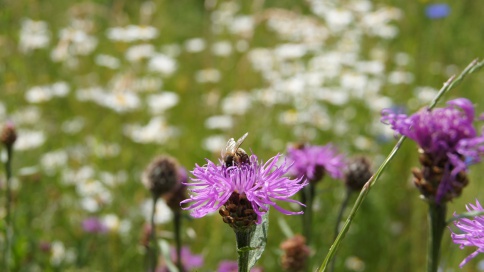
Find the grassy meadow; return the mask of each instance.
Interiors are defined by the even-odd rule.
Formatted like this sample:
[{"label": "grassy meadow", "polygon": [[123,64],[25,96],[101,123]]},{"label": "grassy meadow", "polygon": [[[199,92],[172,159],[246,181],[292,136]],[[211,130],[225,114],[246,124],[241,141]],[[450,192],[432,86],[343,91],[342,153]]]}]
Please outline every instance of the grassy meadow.
[{"label": "grassy meadow", "polygon": [[[189,171],[209,159],[215,162],[229,138],[236,138],[250,132],[242,147],[265,161],[278,153],[285,153],[289,143],[306,142],[317,145],[332,143],[348,157],[363,154],[371,157],[375,170],[397,142],[391,130],[380,122],[380,111],[385,108],[401,108],[410,114],[428,104],[449,77],[462,71],[472,59],[483,57],[482,3],[478,1],[447,1],[451,13],[441,18],[428,18],[426,9],[433,1],[349,0],[161,1],[90,0],[15,1],[5,0],[0,5],[0,125],[9,120],[14,121],[19,136],[15,145],[13,164],[13,230],[12,271],[146,271],[146,249],[142,243],[145,226],[149,221],[150,193],[143,185],[140,177],[147,164],[158,154],[171,154]],[[361,207],[337,255],[336,271],[424,271],[426,260],[427,206],[412,183],[411,168],[418,166],[417,144],[407,140]],[[183,219],[182,243],[204,258],[203,266],[193,271],[216,271],[220,261],[237,259],[234,233],[216,214],[195,220],[186,213]],[[313,271],[322,261],[332,243],[335,220],[346,189],[341,181],[326,177],[317,186],[309,271]],[[274,210],[270,214],[269,240],[265,251],[257,265],[267,271],[280,271],[281,242],[291,233],[302,233],[301,217],[283,215]],[[440,106],[452,98],[465,97],[475,102],[476,114],[484,113],[484,75],[482,71],[472,75],[441,100]],[[448,213],[463,212],[468,202],[484,201],[483,168],[480,164],[471,167],[470,180],[461,197],[448,204]],[[442,244],[441,271],[460,271],[459,264],[472,250],[462,250],[450,240],[450,232],[446,230]],[[157,209],[158,237],[173,246],[172,213],[162,202]],[[0,169],[0,245],[3,253],[5,245],[5,170]],[[82,227],[87,218],[98,218],[107,229],[101,233],[90,233]],[[484,271],[484,259],[480,255],[464,267],[461,271]]]}]

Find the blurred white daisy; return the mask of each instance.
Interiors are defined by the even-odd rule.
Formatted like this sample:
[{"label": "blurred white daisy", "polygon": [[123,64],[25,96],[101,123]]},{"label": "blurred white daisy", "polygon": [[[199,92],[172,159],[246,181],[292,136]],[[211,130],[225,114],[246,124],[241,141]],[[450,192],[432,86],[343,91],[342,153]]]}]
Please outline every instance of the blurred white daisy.
[{"label": "blurred white daisy", "polygon": [[[159,198],[156,203],[154,220],[155,224],[164,224],[170,222],[171,222],[172,218],[173,218],[173,214],[171,210],[162,198]],[[151,199],[147,199],[142,203],[141,208],[142,213],[146,221],[146,222],[150,222],[153,206],[153,200]]]},{"label": "blurred white daisy", "polygon": [[149,95],[147,98],[147,102],[149,106],[150,110],[152,114],[158,114],[162,113],[168,109],[178,104],[179,100],[179,96],[176,93],[172,92],[165,91],[161,93]]},{"label": "blurred white daisy", "polygon": [[153,71],[158,72],[163,75],[167,75],[168,76],[172,74],[177,68],[177,64],[176,60],[166,55],[162,54],[154,54],[149,61],[148,66],[149,70]]},{"label": "blurred white daisy", "polygon": [[13,148],[20,151],[21,150],[26,150],[36,148],[40,146],[44,143],[46,139],[45,134],[43,131],[28,130],[24,129],[19,129],[18,133],[18,137]]},{"label": "blurred white daisy", "polygon": [[19,37],[19,47],[22,52],[28,52],[37,49],[45,48],[49,45],[50,39],[50,32],[47,23],[43,21],[38,21],[32,20],[27,18],[22,21],[21,26]]}]

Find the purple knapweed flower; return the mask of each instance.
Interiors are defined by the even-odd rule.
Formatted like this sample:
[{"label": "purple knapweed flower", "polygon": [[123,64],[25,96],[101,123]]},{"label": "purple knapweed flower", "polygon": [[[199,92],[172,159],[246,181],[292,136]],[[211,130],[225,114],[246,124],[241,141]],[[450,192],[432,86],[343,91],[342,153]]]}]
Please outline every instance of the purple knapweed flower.
[{"label": "purple knapweed flower", "polygon": [[107,227],[103,224],[99,218],[93,217],[89,217],[82,222],[82,227],[85,232],[92,233],[104,233],[108,231]]},{"label": "purple knapweed flower", "polygon": [[[217,269],[217,272],[238,272],[238,265],[237,261],[221,261]],[[258,267],[254,267],[249,270],[252,272],[261,272],[263,271],[262,268]]]},{"label": "purple knapweed flower", "polygon": [[[186,271],[193,271],[194,269],[202,267],[204,263],[204,260],[202,255],[192,254],[191,250],[187,246],[183,246],[181,249],[181,264],[185,272]],[[170,249],[170,255],[171,261],[175,264],[177,261],[176,248],[172,247]],[[165,265],[163,264],[158,267],[156,271],[159,272],[169,272],[169,268]]]},{"label": "purple knapweed flower", "polygon": [[[459,244],[461,249],[465,247],[470,246],[477,247],[476,251],[475,251],[462,261],[459,266],[461,268],[472,259],[480,253],[484,253],[484,215],[479,215],[481,216],[476,216],[472,219],[464,218],[460,219],[454,223],[461,233],[456,233],[452,232],[451,236],[454,243]],[[476,200],[476,204],[475,206],[471,204],[466,205],[467,212],[484,212],[484,210],[478,200]],[[455,212],[453,216],[456,216]]]},{"label": "purple knapweed flower", "polygon": [[435,4],[429,4],[425,9],[425,13],[428,18],[433,19],[438,19],[447,17],[450,13],[451,10],[449,5],[444,3],[439,3]]},{"label": "purple knapweed flower", "polygon": [[289,174],[294,177],[305,178],[312,182],[316,182],[322,179],[323,175],[327,173],[332,177],[336,179],[342,179],[344,175],[345,161],[343,155],[338,153],[337,149],[333,145],[329,144],[324,146],[319,146],[301,145],[288,147],[287,154],[288,159],[293,162],[293,166],[289,169]]},{"label": "purple knapweed flower", "polygon": [[[182,209],[191,210],[191,215],[198,218],[220,209],[220,212],[225,222],[233,225],[239,215],[245,221],[244,225],[249,226],[255,221],[260,224],[263,216],[271,206],[286,215],[299,214],[303,212],[294,212],[286,210],[277,205],[275,201],[283,201],[303,204],[290,198],[308,183],[300,178],[292,179],[284,176],[288,171],[291,165],[285,160],[281,162],[279,153],[265,163],[259,162],[256,155],[251,155],[247,162],[238,163],[228,166],[221,159],[218,165],[207,159],[207,164],[203,166],[196,165],[192,173],[194,177],[187,185],[191,186],[191,196],[180,204],[191,203],[191,205]],[[246,207],[242,211],[241,206]],[[237,215],[233,209],[237,210]]]},{"label": "purple knapweed flower", "polygon": [[476,163],[480,161],[480,156],[484,151],[484,137],[478,135],[473,125],[474,117],[474,107],[469,99],[460,98],[448,101],[447,107],[437,108],[431,111],[424,109],[410,116],[405,114],[395,113],[388,109],[382,111],[382,122],[390,125],[396,132],[413,140],[420,146],[420,159],[423,169],[414,170],[415,183],[425,198],[434,200],[439,204],[442,200],[447,201],[460,194],[462,189],[468,182],[466,174],[467,168],[470,163]]}]

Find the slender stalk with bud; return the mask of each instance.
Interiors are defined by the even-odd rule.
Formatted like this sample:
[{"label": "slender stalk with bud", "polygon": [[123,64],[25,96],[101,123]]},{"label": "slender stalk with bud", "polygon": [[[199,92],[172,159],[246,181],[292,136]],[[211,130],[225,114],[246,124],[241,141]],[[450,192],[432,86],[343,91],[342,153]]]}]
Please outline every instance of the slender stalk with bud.
[{"label": "slender stalk with bud", "polygon": [[143,173],[142,178],[143,183],[151,193],[152,199],[152,210],[150,224],[151,228],[150,241],[148,249],[149,263],[149,271],[155,271],[157,266],[157,262],[159,254],[156,236],[155,216],[156,212],[156,206],[158,198],[169,193],[175,186],[179,178],[178,169],[179,168],[178,163],[175,159],[169,156],[160,156],[152,160]]},{"label": "slender stalk with bud", "polygon": [[[338,213],[334,230],[334,240],[338,237],[340,222],[349,202],[351,196],[355,193],[360,191],[373,174],[370,161],[367,157],[363,156],[357,156],[348,160],[347,164],[344,171],[344,182],[346,189],[344,198],[342,202]],[[330,271],[334,271],[336,260],[336,256],[331,260]]]},{"label": "slender stalk with bud", "polygon": [[11,251],[13,236],[14,235],[13,230],[11,219],[12,194],[11,187],[12,171],[13,147],[17,137],[15,126],[12,122],[7,122],[3,128],[0,136],[0,140],[5,147],[7,152],[7,159],[5,164],[6,176],[6,198],[5,207],[6,211],[5,224],[5,246],[4,253],[5,271],[10,271]]}]

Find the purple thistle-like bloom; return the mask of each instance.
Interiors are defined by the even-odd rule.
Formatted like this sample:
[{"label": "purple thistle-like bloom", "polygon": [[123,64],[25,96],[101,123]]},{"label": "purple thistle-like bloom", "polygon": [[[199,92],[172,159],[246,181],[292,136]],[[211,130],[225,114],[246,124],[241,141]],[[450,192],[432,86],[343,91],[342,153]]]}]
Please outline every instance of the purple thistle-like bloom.
[{"label": "purple thistle-like bloom", "polygon": [[420,161],[430,160],[434,163],[430,166],[438,166],[443,172],[440,178],[437,190],[435,194],[436,200],[439,203],[442,199],[448,200],[449,196],[455,196],[461,192],[453,192],[466,185],[462,183],[467,166],[471,163],[476,163],[480,161],[480,156],[484,151],[484,137],[478,136],[476,130],[473,125],[474,117],[474,107],[469,99],[461,98],[448,101],[447,107],[441,108],[437,108],[432,111],[424,109],[410,116],[403,114],[394,112],[388,109],[383,110],[381,121],[386,124],[389,124],[397,133],[405,136],[413,140],[419,145],[425,156]]},{"label": "purple thistle-like bloom", "polygon": [[[454,222],[455,226],[462,232],[460,233],[456,233],[452,232],[451,236],[454,243],[459,244],[461,249],[468,246],[472,246],[477,247],[476,251],[475,251],[462,261],[459,266],[462,268],[463,266],[480,253],[484,253],[484,216],[476,216],[472,219],[463,218],[458,220],[459,221]],[[471,204],[466,205],[467,212],[483,212],[484,210],[480,203],[476,199],[476,204],[475,206]],[[455,212],[453,216],[456,216]]]},{"label": "purple thistle-like bloom", "polygon": [[85,232],[92,233],[103,233],[107,232],[108,229],[107,228],[98,218],[94,217],[89,217],[82,222],[82,227]]},{"label": "purple thistle-like bloom", "polygon": [[332,177],[336,179],[342,179],[344,175],[345,160],[343,155],[338,153],[337,149],[333,145],[329,144],[324,146],[292,146],[288,147],[287,154],[290,161],[294,163],[289,172],[289,174],[296,177],[304,177],[311,181],[319,181],[325,173],[327,173]]},{"label": "purple thistle-like bloom", "polygon": [[214,163],[207,159],[207,164],[203,166],[196,165],[192,173],[195,178],[191,178],[193,182],[186,185],[192,186],[190,198],[181,202],[180,204],[191,203],[191,205],[182,209],[191,210],[191,216],[199,218],[217,210],[227,203],[231,197],[235,193],[246,198],[257,216],[257,224],[260,224],[263,216],[271,206],[286,215],[299,214],[303,212],[292,212],[284,209],[276,204],[277,200],[296,203],[304,205],[296,200],[289,199],[308,183],[300,178],[296,179],[291,179],[284,176],[288,171],[291,165],[284,161],[278,166],[280,155],[278,154],[265,163],[259,162],[256,155],[251,155],[248,162],[227,167],[221,160],[219,165]]}]

